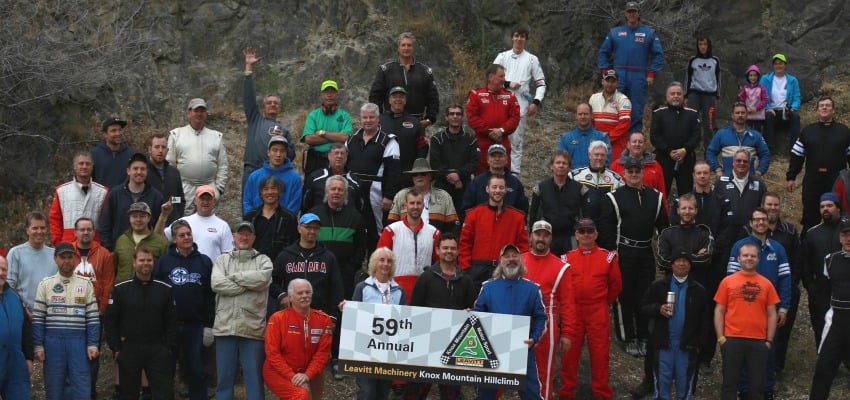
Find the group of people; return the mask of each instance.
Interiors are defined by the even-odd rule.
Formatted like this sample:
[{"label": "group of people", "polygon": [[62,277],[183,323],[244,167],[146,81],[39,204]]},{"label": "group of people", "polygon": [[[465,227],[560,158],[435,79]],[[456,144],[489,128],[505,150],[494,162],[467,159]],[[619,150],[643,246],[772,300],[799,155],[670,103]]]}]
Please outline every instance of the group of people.
[{"label": "group of people", "polygon": [[[294,136],[280,121],[281,97],[266,94],[258,105],[253,69],[262,59],[253,48],[244,49],[243,103],[247,127],[241,186],[242,219],[231,224],[214,214],[218,201],[233,194],[223,134],[206,126],[207,102],[199,97],[188,101],[186,126],[148,137],[146,154],[134,151],[122,140],[127,121],[111,117],[102,122],[103,143],[73,156],[73,180],[56,187],[49,215],[34,211],[25,216],[27,240],[0,258],[0,297],[8,323],[1,328],[0,397],[27,398],[33,359],[43,363],[46,397],[95,398],[100,352],[104,339],[118,365],[113,398],[173,398],[175,369],[190,399],[207,399],[207,365],[214,347],[215,398],[231,399],[240,366],[248,399],[262,399],[266,388],[283,399],[322,398],[326,367],[338,380],[339,324],[345,300],[529,315],[527,386],[519,392],[522,399],[555,398],[554,375],[560,374],[559,399],[576,398],[579,360],[586,340],[591,362],[591,389],[595,398],[613,398],[609,377],[611,313],[615,335],[626,353],[644,359],[644,380],[630,392],[636,397],[691,398],[699,371],[709,371],[718,345],[723,357],[722,398],[773,399],[777,372],[782,370],[803,284],[808,293],[811,322],[820,349],[811,398],[827,398],[836,368],[847,352],[848,275],[839,266],[850,252],[850,223],[840,218],[850,199],[850,129],[834,120],[835,102],[827,97],[818,100],[818,122],[799,131],[799,87],[780,53],[772,58],[774,72],[761,77],[758,67],[750,67],[729,127],[717,131],[713,119],[720,88],[720,68],[708,38],[697,38],[697,55],[688,62],[687,82],[667,85],[665,104],[652,112],[650,135],[642,133],[646,92],[665,63],[658,33],[640,23],[640,4],[629,1],[625,8],[626,25],[611,29],[598,53],[602,90],[576,107],[576,129],[564,134],[548,162],[552,175],[535,184],[529,200],[520,177],[526,120],[541,108],[547,86],[539,59],[524,49],[530,32],[520,25],[511,32],[512,48],[499,54],[486,70],[486,85],[469,93],[465,107],[455,102],[444,108],[445,128],[434,128],[440,108],[433,70],[414,59],[415,39],[409,32],[398,36],[398,59],[379,66],[355,132],[350,114],[339,107],[340,84],[330,79],[319,84],[321,105],[309,113],[299,140],[306,148],[298,171]],[[772,131],[777,122],[789,124],[790,160],[785,189],[793,192],[804,165],[802,232],[780,218],[781,196],[768,190],[762,179],[777,148]],[[407,399],[427,398],[431,384],[358,378],[358,399],[386,399],[392,391]],[[440,398],[461,398],[460,386],[439,385]],[[496,390],[480,388],[478,398],[497,398]]]}]

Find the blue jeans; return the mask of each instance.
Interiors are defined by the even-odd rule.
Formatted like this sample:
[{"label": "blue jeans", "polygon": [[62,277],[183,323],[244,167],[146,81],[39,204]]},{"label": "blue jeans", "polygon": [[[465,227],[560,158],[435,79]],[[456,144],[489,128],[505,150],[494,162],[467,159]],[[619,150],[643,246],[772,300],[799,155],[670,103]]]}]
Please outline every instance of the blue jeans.
[{"label": "blue jeans", "polygon": [[179,354],[174,361],[180,363],[181,367],[181,375],[185,376],[187,380],[189,391],[189,399],[194,400],[207,400],[206,385],[203,364],[203,332],[204,326],[200,323],[181,323],[178,328]]},{"label": "blue jeans", "polygon": [[696,381],[695,377],[696,369],[696,355],[681,349],[679,340],[671,340],[669,349],[659,349],[657,352],[657,367],[655,373],[655,394],[654,398],[661,400],[668,400],[672,399],[670,390],[675,381],[676,400],[693,399]]},{"label": "blue jeans", "polygon": [[72,400],[91,400],[90,387],[91,374],[84,334],[80,334],[79,337],[52,336],[48,334],[45,338],[44,347],[45,360],[44,365],[44,381],[47,400],[62,400],[65,396],[66,379],[70,382],[69,393]]},{"label": "blue jeans", "polygon": [[215,340],[216,350],[216,367],[217,375],[216,400],[233,400],[233,390],[237,373],[237,362],[241,367],[248,400],[264,400],[264,383],[262,375],[262,369],[265,357],[263,341],[235,336],[216,336]]}]

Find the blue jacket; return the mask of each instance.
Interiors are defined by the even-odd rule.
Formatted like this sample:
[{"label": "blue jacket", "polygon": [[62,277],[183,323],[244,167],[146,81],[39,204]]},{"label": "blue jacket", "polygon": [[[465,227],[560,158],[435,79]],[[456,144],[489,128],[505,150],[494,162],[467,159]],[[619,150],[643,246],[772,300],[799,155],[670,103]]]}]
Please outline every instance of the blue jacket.
[{"label": "blue jacket", "polygon": [[301,205],[303,183],[300,176],[294,169],[289,159],[285,159],[283,165],[278,168],[272,168],[268,161],[263,162],[263,167],[251,173],[246,182],[243,195],[243,215],[255,208],[261,206],[263,203],[261,199],[258,186],[261,180],[268,176],[274,175],[284,183],[284,191],[280,194],[279,205],[296,215],[298,215]]},{"label": "blue jacket", "polygon": [[710,166],[712,171],[716,171],[720,166],[717,160],[719,155],[722,159],[723,175],[730,175],[733,171],[732,166],[734,154],[740,149],[747,150],[751,155],[750,159],[751,163],[750,169],[750,173],[756,173],[754,161],[757,158],[752,155],[757,155],[759,162],[758,171],[761,175],[765,175],[769,167],[771,158],[769,149],[761,134],[753,129],[747,128],[740,138],[732,126],[719,130],[713,137],[706,150],[706,154],[705,158]]},{"label": "blue jacket", "polygon": [[479,296],[475,303],[473,311],[477,311],[512,315],[531,316],[531,321],[529,337],[538,343],[547,325],[547,315],[545,311],[539,286],[535,283],[524,278],[514,279],[501,278],[497,279],[491,279],[483,283]]},{"label": "blue jacket", "polygon": [[[487,203],[489,198],[486,188],[490,173],[489,169],[475,177],[470,183],[464,193],[462,204],[462,214],[478,205]],[[517,209],[523,213],[527,213],[529,208],[529,201],[525,194],[523,185],[519,179],[514,175],[510,173],[505,173],[507,192],[504,199],[504,204]]]},{"label": "blue jacket", "polygon": [[156,262],[153,278],[171,285],[172,295],[176,305],[178,322],[201,323],[206,327],[212,327],[215,313],[215,296],[211,288],[212,260],[199,252],[195,243],[193,249],[188,256],[184,256],[180,253],[175,244],[171,244],[167,253],[161,256]]},{"label": "blue jacket", "polygon": [[[790,104],[792,109],[795,111],[799,110],[801,103],[801,96],[799,84],[797,78],[790,74],[786,73],[785,75],[786,79],[786,101]],[[773,84],[773,80],[775,73],[771,72],[762,76],[760,80],[760,84],[764,85],[767,90],[768,96],[768,103],[765,109],[781,108],[781,106],[772,103],[771,94]]]},{"label": "blue jacket", "polygon": [[[23,352],[26,359],[33,360],[33,342],[32,323],[25,313],[23,299],[7,284],[3,284],[0,296],[0,328],[0,351],[4,352],[17,350]],[[6,364],[6,368],[15,366]],[[25,368],[24,364],[16,367]],[[4,356],[4,364],[6,361],[6,356]]]},{"label": "blue jacket", "polygon": [[110,188],[110,190],[119,186],[127,180],[126,168],[132,155],[136,151],[123,142],[120,146],[118,152],[114,153],[103,141],[96,146],[90,149],[93,161],[92,180]]},{"label": "blue jacket", "polygon": [[664,55],[662,46],[654,30],[643,25],[632,28],[627,25],[622,25],[611,29],[605,38],[598,54],[598,67],[601,71],[612,67],[610,60],[613,52],[613,67],[618,70],[641,71],[656,74],[660,72],[664,64]]},{"label": "blue jacket", "polygon": [[559,150],[567,151],[572,158],[572,163],[571,168],[575,169],[589,166],[588,150],[590,142],[597,140],[605,142],[609,149],[608,156],[605,167],[609,167],[612,159],[611,148],[611,144],[608,135],[591,127],[590,129],[584,130],[577,128],[564,134],[560,140],[559,145]]},{"label": "blue jacket", "polygon": [[[111,251],[114,251],[118,238],[130,228],[128,211],[130,206],[134,203],[134,195],[131,193],[126,184],[109,190],[107,197],[107,201],[105,206],[102,210],[98,225],[98,230],[102,245]],[[153,226],[157,221],[161,212],[161,207],[164,202],[163,195],[156,189],[146,184],[137,201],[144,202],[150,207],[151,215],[149,225]]]},{"label": "blue jacket", "polygon": [[[373,277],[369,276],[368,278],[358,284],[355,288],[352,300],[367,303],[383,303],[382,297]],[[390,279],[390,295],[389,304],[399,304],[403,305],[407,303],[406,297],[401,287],[392,279]]]},{"label": "blue jacket", "polygon": [[727,268],[727,275],[730,275],[740,270],[740,265],[737,259],[740,247],[747,243],[755,244],[759,249],[759,262],[755,271],[769,280],[770,280],[780,297],[780,302],[778,311],[786,311],[790,308],[791,296],[791,274],[789,261],[785,250],[779,242],[768,237],[764,246],[762,246],[761,241],[751,234],[735,243],[730,253],[729,262]]}]

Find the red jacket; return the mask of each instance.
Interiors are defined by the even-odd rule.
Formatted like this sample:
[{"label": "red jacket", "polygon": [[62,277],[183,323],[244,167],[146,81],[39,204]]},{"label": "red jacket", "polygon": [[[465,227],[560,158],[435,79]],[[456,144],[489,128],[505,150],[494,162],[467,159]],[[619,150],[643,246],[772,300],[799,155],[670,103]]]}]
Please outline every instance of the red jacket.
[{"label": "red jacket", "polygon": [[590,303],[596,303],[604,301],[608,304],[614,303],[622,289],[622,278],[620,272],[616,253],[610,252],[597,246],[589,250],[579,248],[566,253],[566,262],[571,266],[575,303],[578,305]]},{"label": "red jacket", "polygon": [[333,330],[333,322],[330,316],[318,310],[310,308],[309,317],[296,312],[293,306],[272,315],[267,324],[265,335],[265,350],[266,358],[263,369],[271,369],[289,381],[298,373],[305,373],[311,380],[320,377],[330,358]]},{"label": "red jacket", "polygon": [[[523,262],[528,271],[523,277],[533,281],[539,285],[543,297],[543,301],[550,321],[556,321],[555,314],[560,316],[561,337],[571,337],[575,336],[576,318],[576,311],[572,278],[572,272],[568,265],[560,258],[550,253],[543,256],[538,256],[530,252],[522,253]],[[553,323],[549,326],[558,326]]]},{"label": "red jacket", "polygon": [[[73,180],[56,186],[48,218],[51,235],[51,241],[54,246],[61,242],[72,242],[76,240],[74,232],[74,224],[79,217],[87,217],[92,219],[94,228],[98,227],[101,211],[106,204],[109,189],[96,182],[90,182],[88,193],[83,193],[81,184]],[[94,240],[99,242],[99,235],[96,228]]]},{"label": "red jacket", "polygon": [[520,108],[517,100],[513,93],[503,88],[490,92],[486,86],[469,92],[467,106],[466,104],[467,121],[469,125],[475,132],[481,150],[479,164],[475,174],[479,174],[487,168],[487,151],[490,145],[495,144],[488,135],[490,129],[497,128],[504,128],[504,134],[500,143],[506,147],[508,158],[508,170],[510,166],[510,152],[511,148],[508,136],[515,131],[520,121]]},{"label": "red jacket", "polygon": [[84,264],[75,240],[73,244],[75,251],[75,274],[90,279],[93,285],[96,299],[98,303],[99,313],[103,315],[106,309],[115,281],[115,276],[116,272],[112,254],[109,250],[102,246],[96,241],[92,243]]},{"label": "red jacket", "polygon": [[472,261],[498,261],[501,248],[508,244],[514,244],[523,252],[528,251],[529,247],[528,235],[526,231],[525,216],[521,211],[510,207],[504,207],[500,212],[485,203],[472,208],[466,215],[461,233],[458,263],[465,271],[469,268]]}]

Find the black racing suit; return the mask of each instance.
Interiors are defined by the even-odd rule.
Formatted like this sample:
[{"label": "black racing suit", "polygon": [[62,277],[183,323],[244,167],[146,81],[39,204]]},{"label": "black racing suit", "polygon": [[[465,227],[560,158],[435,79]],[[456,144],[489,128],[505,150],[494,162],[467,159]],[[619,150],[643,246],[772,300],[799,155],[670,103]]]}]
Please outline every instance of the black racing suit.
[{"label": "black racing suit", "polygon": [[[676,107],[667,105],[654,110],[652,117],[650,140],[655,149],[656,159],[663,169],[667,196],[672,196],[671,188],[674,177],[677,183],[677,190],[679,195],[687,193],[693,189],[693,170],[696,160],[696,149],[699,145],[701,130],[699,114],[696,110],[684,107]],[[683,148],[687,151],[684,158],[677,162],[670,157],[669,153],[674,150]]]}]

